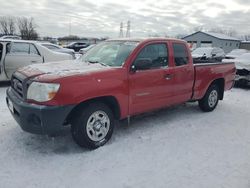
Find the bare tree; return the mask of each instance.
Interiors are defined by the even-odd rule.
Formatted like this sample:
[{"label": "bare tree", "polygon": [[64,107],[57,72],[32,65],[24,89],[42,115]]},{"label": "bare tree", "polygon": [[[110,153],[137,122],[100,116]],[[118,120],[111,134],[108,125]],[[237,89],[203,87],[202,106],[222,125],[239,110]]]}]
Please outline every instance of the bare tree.
[{"label": "bare tree", "polygon": [[225,34],[232,37],[235,36],[237,36],[237,32],[233,29],[224,29],[219,27],[215,27],[210,29],[209,28],[209,32],[213,32],[218,33]]},{"label": "bare tree", "polygon": [[37,40],[38,36],[38,34],[36,30],[37,25],[35,23],[33,18],[30,18],[22,17],[17,19],[17,23],[19,31],[20,34],[22,39],[27,40]]},{"label": "bare tree", "polygon": [[196,32],[200,31],[204,31],[204,26],[202,25],[198,26],[197,26],[193,28],[193,31]]},{"label": "bare tree", "polygon": [[16,30],[16,21],[15,17],[10,17],[12,16],[6,17],[8,16],[3,16],[1,17],[0,18],[0,28],[1,32],[5,35],[14,35]]},{"label": "bare tree", "polygon": [[250,41],[250,34],[247,34],[242,36],[242,40],[246,41]]},{"label": "bare tree", "polygon": [[8,20],[9,34],[14,35],[16,30],[16,18],[12,17],[9,17]]}]

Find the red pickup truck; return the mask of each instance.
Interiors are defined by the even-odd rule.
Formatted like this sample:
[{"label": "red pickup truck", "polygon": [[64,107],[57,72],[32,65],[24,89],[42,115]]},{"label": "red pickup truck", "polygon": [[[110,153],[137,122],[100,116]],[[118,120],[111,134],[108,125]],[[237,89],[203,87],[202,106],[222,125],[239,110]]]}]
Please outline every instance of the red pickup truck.
[{"label": "red pickup truck", "polygon": [[32,65],[21,69],[14,73],[11,80],[11,86],[7,91],[7,104],[14,118],[20,125],[22,129],[30,133],[51,135],[59,131],[66,125],[71,125],[71,130],[73,138],[80,146],[91,148],[96,148],[105,144],[110,138],[113,131],[115,119],[124,119],[142,113],[190,101],[198,101],[201,110],[208,112],[214,110],[217,105],[218,101],[223,99],[224,91],[232,88],[236,70],[233,63],[204,63],[194,65],[187,43],[181,40],[160,38],[151,39],[128,39],[108,40],[97,45],[78,60],[70,62],[63,62]]}]

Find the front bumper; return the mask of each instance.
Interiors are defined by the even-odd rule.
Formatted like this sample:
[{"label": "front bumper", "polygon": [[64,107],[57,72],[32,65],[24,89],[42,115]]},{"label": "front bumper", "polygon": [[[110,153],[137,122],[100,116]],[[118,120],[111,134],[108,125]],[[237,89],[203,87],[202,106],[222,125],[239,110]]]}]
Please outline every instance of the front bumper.
[{"label": "front bumper", "polygon": [[63,128],[63,124],[65,123],[66,118],[71,111],[74,107],[74,105],[58,106],[50,106],[38,105],[27,103],[23,101],[15,95],[11,88],[7,88],[7,94],[6,101],[11,113],[14,118],[24,131],[29,132],[35,134],[39,134],[50,135],[58,133]]}]

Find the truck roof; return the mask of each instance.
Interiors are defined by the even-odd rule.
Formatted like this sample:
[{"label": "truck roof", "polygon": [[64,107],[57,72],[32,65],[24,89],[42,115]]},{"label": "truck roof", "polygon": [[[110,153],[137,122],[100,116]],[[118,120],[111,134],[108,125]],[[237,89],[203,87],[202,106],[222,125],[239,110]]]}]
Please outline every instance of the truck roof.
[{"label": "truck roof", "polygon": [[186,42],[186,41],[178,39],[172,38],[155,37],[148,37],[146,38],[121,38],[109,39],[106,41],[129,41],[140,42],[155,41],[173,41]]}]

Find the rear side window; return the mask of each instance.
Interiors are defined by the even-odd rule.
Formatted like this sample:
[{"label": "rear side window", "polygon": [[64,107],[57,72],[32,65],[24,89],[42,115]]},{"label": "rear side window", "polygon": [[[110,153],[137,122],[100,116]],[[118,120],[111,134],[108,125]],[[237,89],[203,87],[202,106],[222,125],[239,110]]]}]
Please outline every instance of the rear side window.
[{"label": "rear side window", "polygon": [[36,48],[33,44],[23,43],[11,43],[13,44],[8,44],[7,47],[7,53],[18,54],[27,55],[31,54],[32,55],[39,55],[39,53]]},{"label": "rear side window", "polygon": [[167,46],[164,44],[150,44],[143,48],[137,57],[136,60],[141,59],[139,58],[144,58],[152,60],[152,68],[156,68],[168,66],[168,53]]},{"label": "rear side window", "polygon": [[29,54],[29,44],[25,43],[13,43],[11,46],[11,48],[10,53],[23,54]]},{"label": "rear side window", "polygon": [[187,50],[185,45],[181,44],[179,44],[175,43],[174,45],[173,43],[174,56],[175,64],[176,66],[180,66],[188,64],[188,55]]}]

